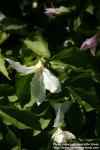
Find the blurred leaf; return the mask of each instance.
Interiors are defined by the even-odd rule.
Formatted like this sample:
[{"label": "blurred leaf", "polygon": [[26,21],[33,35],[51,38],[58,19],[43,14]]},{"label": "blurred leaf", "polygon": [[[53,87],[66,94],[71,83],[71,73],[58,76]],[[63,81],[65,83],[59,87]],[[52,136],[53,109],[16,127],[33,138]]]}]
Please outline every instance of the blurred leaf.
[{"label": "blurred leaf", "polygon": [[[27,29],[27,23],[25,22],[23,22],[23,20],[16,18],[10,17],[6,17],[6,19],[2,22],[1,27],[2,30],[7,32],[8,33],[19,35],[24,36],[28,35],[30,33]],[[16,36],[15,37],[16,39]]]},{"label": "blurred leaf", "polygon": [[[2,0],[0,4],[0,45],[1,49],[0,60],[0,150],[53,150],[53,144],[51,138],[56,129],[53,126],[54,122],[61,125],[67,130],[72,132],[77,138],[75,142],[78,143],[84,142],[90,143],[100,139],[100,46],[99,40],[97,44],[96,57],[91,56],[90,50],[88,50],[81,52],[80,49],[82,42],[94,35],[100,33],[100,0],[50,0],[52,1],[46,0]],[[28,67],[36,64],[40,58],[44,65],[56,74],[62,85],[62,92],[58,93],[50,93],[47,89],[45,101],[43,98],[45,92],[43,85],[39,82],[39,78],[35,78],[35,73],[26,75],[22,75],[9,67],[4,60],[5,57],[10,58],[13,60],[17,60]],[[45,9],[50,7],[60,12],[60,14],[48,17],[48,16],[44,14]],[[41,105],[37,105],[35,97],[41,97]],[[10,81],[8,80],[9,76],[12,77]],[[30,91],[30,83],[32,84],[32,87]],[[52,108],[51,103],[55,103]],[[7,73],[7,68],[10,71]],[[31,78],[34,78],[33,82]],[[33,94],[33,97],[30,95]]]},{"label": "blurred leaf", "polygon": [[40,56],[42,56],[46,58],[50,58],[50,52],[49,51],[47,42],[45,41],[44,40],[41,36],[37,36],[35,41],[27,40],[29,39],[24,40],[25,45],[29,48],[35,53]]},{"label": "blurred leaf", "polygon": [[42,130],[43,129],[47,128],[50,122],[50,119],[39,118],[41,119],[39,121],[41,125]]},{"label": "blurred leaf", "polygon": [[21,150],[21,147],[20,146],[16,146],[11,149],[12,150]]},{"label": "blurred leaf", "polygon": [[7,70],[6,70],[4,58],[2,56],[0,52],[0,72],[2,72],[4,76],[6,76],[10,81],[10,78],[9,78]]},{"label": "blurred leaf", "polygon": [[2,26],[3,30],[8,30],[6,31],[13,30],[18,30],[23,28],[26,27],[26,24],[17,18],[11,18],[10,17],[6,18],[7,19],[3,22]]},{"label": "blurred leaf", "polygon": [[68,8],[69,7],[60,6],[59,8],[55,8],[62,14],[63,13],[69,13],[71,11],[70,7]]},{"label": "blurred leaf", "polygon": [[90,13],[91,14],[93,14],[94,8],[94,7],[91,3],[86,9],[86,11]]},{"label": "blurred leaf", "polygon": [[5,32],[1,32],[0,30],[0,44],[2,44],[9,36],[10,35]]},{"label": "blurred leaf", "polygon": [[18,97],[15,95],[11,95],[13,96],[8,96],[8,98],[10,102],[14,102],[18,100]]},{"label": "blurred leaf", "polygon": [[0,14],[0,22],[4,20],[3,19],[7,18],[6,17],[1,11]]},{"label": "blurred leaf", "polygon": [[3,122],[7,125],[13,125],[20,129],[28,129],[32,128],[38,130],[40,130],[41,129],[40,124],[37,117],[33,114],[30,112],[25,111],[17,109],[16,107],[6,106],[0,106],[0,115],[3,120]]},{"label": "blurred leaf", "polygon": [[80,18],[81,17],[79,17],[75,19],[74,22],[74,30],[77,32],[81,23]]},{"label": "blurred leaf", "polygon": [[25,25],[20,25],[14,24],[10,24],[3,29],[8,30],[18,30],[23,28],[27,26]]},{"label": "blurred leaf", "polygon": [[8,128],[8,133],[6,135],[7,142],[8,140],[10,144],[11,143],[12,146],[15,146],[16,144],[16,146],[21,144],[19,139],[15,134],[13,131]]},{"label": "blurred leaf", "polygon": [[1,130],[0,133],[0,141],[3,140],[3,135]]},{"label": "blurred leaf", "polygon": [[34,130],[33,135],[34,136],[36,136],[42,132],[39,130]]}]

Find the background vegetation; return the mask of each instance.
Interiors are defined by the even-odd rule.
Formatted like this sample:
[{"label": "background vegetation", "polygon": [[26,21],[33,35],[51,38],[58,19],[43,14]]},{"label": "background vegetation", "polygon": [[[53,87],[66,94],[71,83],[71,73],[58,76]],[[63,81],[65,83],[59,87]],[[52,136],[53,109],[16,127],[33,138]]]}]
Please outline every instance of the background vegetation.
[{"label": "background vegetation", "polygon": [[[99,142],[100,138],[100,57],[99,44],[98,44],[95,58],[91,55],[90,50],[83,52],[80,51],[80,49],[82,42],[99,32],[100,28],[100,0],[36,0],[4,0],[0,2],[0,47],[1,51],[0,58],[0,125],[0,149],[5,150],[53,150],[51,138],[55,129],[53,126],[56,115],[54,109],[51,104],[53,102],[58,103],[62,103],[67,101],[70,106],[67,110],[65,115],[63,129],[72,132],[76,137],[78,142]],[[46,67],[50,70],[59,78],[62,88],[62,92],[55,94],[48,91],[46,99],[41,105],[37,106],[36,102],[31,98],[30,89],[30,81],[34,75],[30,74],[26,75],[22,75],[14,70],[4,58],[9,58],[28,66],[34,65],[38,59],[41,59]],[[61,6],[66,7],[66,11],[62,12],[58,15],[49,16],[44,13],[45,9],[51,7],[59,8]],[[33,42],[36,36],[40,37],[40,45],[39,43],[35,49]],[[48,45],[48,51],[41,47],[41,43]]]}]

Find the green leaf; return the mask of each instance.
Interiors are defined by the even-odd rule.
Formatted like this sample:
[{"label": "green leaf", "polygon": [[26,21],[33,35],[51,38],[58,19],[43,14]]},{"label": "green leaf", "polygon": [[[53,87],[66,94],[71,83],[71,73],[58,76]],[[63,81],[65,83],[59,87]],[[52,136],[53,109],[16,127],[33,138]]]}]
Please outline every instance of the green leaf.
[{"label": "green leaf", "polygon": [[70,64],[74,66],[80,67],[83,66],[81,67],[85,66],[86,68],[86,64],[90,64],[88,62],[88,58],[85,53],[81,53],[79,49],[77,47],[73,46],[71,47],[70,47],[63,49],[54,56],[53,55],[53,59],[59,60],[68,63],[66,64]]},{"label": "green leaf", "polygon": [[10,78],[9,78],[7,70],[5,66],[5,62],[3,57],[2,56],[0,52],[0,72],[2,72],[2,74],[8,78],[10,81]]},{"label": "green leaf", "polygon": [[21,147],[20,146],[16,146],[11,149],[12,150],[21,150]]},{"label": "green leaf", "polygon": [[4,21],[2,20],[6,18],[6,17],[1,11],[0,13],[0,22]]},{"label": "green leaf", "polygon": [[12,96],[10,95],[14,94],[15,90],[14,87],[13,87],[8,84],[0,84],[0,96]]},{"label": "green leaf", "polygon": [[0,133],[0,141],[3,140],[3,135],[1,130]]},{"label": "green leaf", "polygon": [[33,136],[36,136],[42,132],[39,130],[34,130],[33,132]]},{"label": "green leaf", "polygon": [[14,24],[10,24],[4,28],[6,29],[4,30],[18,30],[23,28],[27,26],[26,25],[22,25]]},{"label": "green leaf", "polygon": [[2,44],[9,36],[10,35],[5,32],[0,32],[0,44]]},{"label": "green leaf", "polygon": [[14,102],[18,100],[18,97],[15,95],[11,95],[13,96],[8,96],[8,98],[10,102]]},{"label": "green leaf", "polygon": [[22,110],[17,109],[16,107],[6,106],[0,106],[0,115],[3,120],[3,122],[7,125],[13,125],[18,128],[21,129],[30,129],[30,128],[34,129],[39,130],[41,129],[40,124],[37,117],[35,115],[30,112]]},{"label": "green leaf", "polygon": [[31,96],[31,100],[27,103],[24,105],[24,109],[28,108],[29,107],[33,106],[34,103],[36,103],[36,99],[32,97]]},{"label": "green leaf", "polygon": [[46,58],[50,58],[50,52],[49,51],[47,42],[45,41],[44,40],[41,36],[37,36],[35,41],[27,40],[29,39],[24,40],[25,45],[29,48],[36,54],[40,56],[42,56]]},{"label": "green leaf", "polygon": [[39,120],[41,125],[41,128],[44,129],[47,127],[48,127],[49,123],[50,123],[50,119],[39,118],[41,119]]},{"label": "green leaf", "polygon": [[26,24],[22,21],[16,18],[9,18],[7,17],[5,22],[3,24],[3,30],[9,31],[13,30],[17,30],[22,29],[26,27]]},{"label": "green leaf", "polygon": [[52,60],[54,61],[50,61],[51,67],[59,72],[64,71],[68,65],[67,64],[62,62],[63,61],[56,60]]},{"label": "green leaf", "polygon": [[79,88],[74,88],[74,90],[77,94],[78,93],[79,96],[83,98],[82,99],[93,107],[96,108],[97,104],[98,105],[97,101],[98,103],[98,99],[95,91],[87,91],[83,89]]},{"label": "green leaf", "polygon": [[70,88],[71,87],[67,87],[68,90],[72,100],[77,102],[79,104],[84,107],[87,112],[94,110],[95,108],[90,104],[85,101],[84,100],[81,96],[78,95],[72,87]]},{"label": "green leaf", "polygon": [[10,143],[12,144],[10,145],[16,146],[21,144],[19,139],[15,134],[13,131],[8,128],[8,131],[6,135],[6,140]]},{"label": "green leaf", "polygon": [[[16,79],[16,92],[22,106],[23,106],[30,101],[31,96],[30,89],[30,83],[32,79],[33,74],[30,74],[26,75],[18,75]],[[27,93],[26,91],[27,89]]]},{"label": "green leaf", "polygon": [[94,7],[91,3],[86,9],[86,11],[93,15],[94,11]]},{"label": "green leaf", "polygon": [[56,9],[61,13],[69,13],[70,12],[70,8],[62,6],[61,6],[58,8]]},{"label": "green leaf", "polygon": [[81,130],[83,125],[85,121],[85,118],[81,110],[77,104],[78,103],[73,103],[67,113],[67,122],[70,129],[77,132],[81,132],[79,131]]},{"label": "green leaf", "polygon": [[[91,80],[92,79],[91,73],[86,70],[84,71],[83,69],[83,72],[81,72],[81,73],[77,74],[77,72],[73,72],[74,75],[76,73],[76,75],[73,76],[73,78],[71,81],[73,83],[73,86],[75,84],[75,85],[78,84],[78,85],[83,85],[86,80],[86,84],[85,85],[87,85],[87,84],[91,86],[92,80]],[[76,76],[76,75],[78,75]],[[88,83],[89,82],[89,83]]]}]

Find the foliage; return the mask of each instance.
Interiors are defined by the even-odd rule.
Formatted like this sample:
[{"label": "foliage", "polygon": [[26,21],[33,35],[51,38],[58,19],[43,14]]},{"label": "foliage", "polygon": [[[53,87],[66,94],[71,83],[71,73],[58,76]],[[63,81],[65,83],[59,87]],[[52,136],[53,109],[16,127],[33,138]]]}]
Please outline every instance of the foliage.
[{"label": "foliage", "polygon": [[[54,124],[61,123],[61,125],[64,130],[72,132],[76,136],[75,142],[100,142],[100,65],[100,59],[99,42],[96,51],[96,56],[92,56],[90,50],[84,51],[80,51],[80,49],[82,42],[100,32],[100,0],[51,0],[52,1],[46,0],[9,0],[9,5],[7,0],[3,0],[0,4],[0,149],[7,150],[53,150],[53,145],[52,136],[55,131]],[[45,68],[48,68],[59,80],[61,84],[61,92],[55,93],[46,90],[46,99],[39,105],[37,105],[36,99],[31,96],[30,83],[31,83],[38,86],[34,89],[37,96],[38,90],[39,83],[37,78],[34,82],[33,78],[36,73],[26,74],[21,74],[14,69],[6,60],[6,57],[27,66],[35,66],[38,62],[40,60]],[[60,13],[53,15],[46,15],[45,8],[51,8],[49,7],[58,8]],[[41,90],[45,87],[40,87],[40,94],[42,94]],[[61,108],[58,114],[58,108]]]}]

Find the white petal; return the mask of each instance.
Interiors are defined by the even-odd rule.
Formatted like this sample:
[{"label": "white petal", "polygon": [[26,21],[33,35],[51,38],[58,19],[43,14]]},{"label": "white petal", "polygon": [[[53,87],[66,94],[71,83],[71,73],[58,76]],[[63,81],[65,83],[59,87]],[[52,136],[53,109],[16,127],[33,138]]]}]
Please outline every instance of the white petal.
[{"label": "white petal", "polygon": [[6,59],[12,67],[13,68],[17,71],[24,74],[34,73],[35,69],[34,66],[28,67],[27,67],[24,65],[22,65],[18,62],[14,62],[13,60],[7,59]]},{"label": "white petal", "polygon": [[76,138],[75,135],[68,131],[63,131],[65,136],[66,140],[71,140]]},{"label": "white petal", "polygon": [[35,73],[34,77],[32,78],[31,87],[31,93],[32,97],[36,100],[38,105],[39,105],[45,100],[46,96],[46,92],[43,81],[43,77],[42,74],[38,73]]},{"label": "white petal", "polygon": [[58,127],[63,125],[64,123],[64,116],[63,112],[59,109],[56,115],[56,117],[54,121],[54,126],[52,127]]},{"label": "white petal", "polygon": [[76,138],[75,135],[68,131],[64,131],[60,128],[57,128],[57,129],[54,133],[52,137],[53,140],[58,143],[67,143],[67,141],[71,140]]},{"label": "white petal", "polygon": [[92,55],[95,56],[96,51],[96,47],[94,47],[90,49]]},{"label": "white petal", "polygon": [[56,103],[58,102],[54,103],[56,102],[51,102],[51,104],[54,109],[56,114],[56,118],[55,118],[53,127],[57,127],[62,126],[63,123],[64,125],[64,114],[62,110],[61,112],[61,109],[62,103]]},{"label": "white petal", "polygon": [[72,104],[72,102],[68,101],[62,102],[64,103],[56,102],[52,101],[54,102],[50,102],[50,103],[54,109],[56,113],[59,111],[60,108],[60,112],[61,110],[64,114],[68,111]]},{"label": "white petal", "polygon": [[54,109],[56,114],[56,117],[54,121],[54,126],[52,127],[56,127],[61,126],[64,124],[64,116],[65,114],[69,109],[72,104],[72,102],[67,101],[63,103],[52,102],[50,103]]},{"label": "white petal", "polygon": [[43,81],[46,89],[50,91],[52,93],[59,93],[61,90],[61,85],[58,78],[47,69],[45,67],[43,70]]},{"label": "white petal", "polygon": [[90,47],[85,43],[87,42],[83,42],[80,49],[81,51],[85,51]]},{"label": "white petal", "polygon": [[52,136],[52,139],[56,142],[60,144],[61,143],[66,143],[66,139],[64,135],[62,130],[59,128],[57,128],[57,129]]}]

